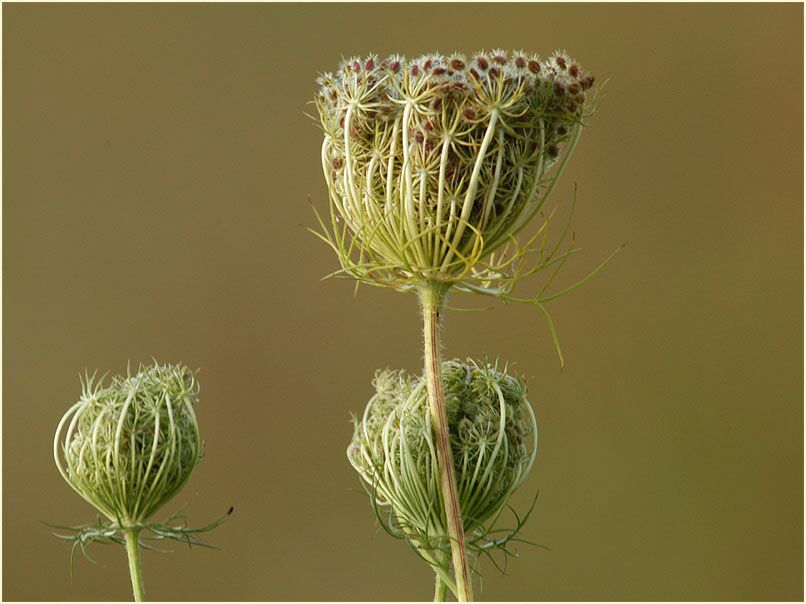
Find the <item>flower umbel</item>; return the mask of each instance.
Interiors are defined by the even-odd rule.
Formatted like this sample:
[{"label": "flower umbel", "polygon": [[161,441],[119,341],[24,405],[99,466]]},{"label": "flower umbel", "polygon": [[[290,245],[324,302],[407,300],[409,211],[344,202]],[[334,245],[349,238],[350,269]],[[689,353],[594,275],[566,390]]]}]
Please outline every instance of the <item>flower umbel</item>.
[{"label": "flower umbel", "polygon": [[594,105],[587,100],[595,79],[563,52],[542,60],[529,53],[496,50],[472,55],[425,55],[411,61],[396,55],[380,61],[375,55],[344,61],[336,74],[322,74],[316,102],[323,131],[322,163],[331,201],[331,224],[320,235],[336,250],[345,273],[363,282],[406,289],[419,282],[436,281],[473,291],[501,281],[505,290],[518,271],[518,261],[534,247],[534,239],[522,247],[514,237],[539,213],[573,150]]},{"label": "flower umbel", "polygon": [[141,540],[141,532],[146,531],[151,540],[175,540],[191,545],[205,545],[198,536],[216,527],[231,513],[201,528],[188,528],[180,512],[171,515],[162,523],[150,522],[152,515],[180,491],[201,459],[203,448],[194,407],[198,401],[199,386],[194,373],[180,365],[154,365],[141,366],[137,373],[113,377],[107,385],[91,376],[84,379],[80,398],[66,413],[58,424],[54,440],[54,458],[60,473],[70,486],[100,512],[97,523],[78,526],[55,526],[74,534],[57,536],[73,542],[73,553],[78,546],[88,556],[85,546],[88,542],[113,543],[127,546],[135,600],[141,600],[144,594],[139,548],[156,549]]},{"label": "flower umbel", "polygon": [[[502,541],[501,537],[494,538],[494,525],[512,492],[521,484],[533,465],[537,451],[537,424],[523,381],[510,375],[496,363],[468,361],[444,361],[443,375],[447,414],[457,488],[464,527],[469,549],[477,553],[486,552]],[[377,374],[374,383],[376,394],[370,399],[360,420],[356,419],[353,438],[347,453],[349,461],[363,479],[375,506],[390,506],[392,513],[385,526],[390,532],[406,539],[452,585],[446,554],[451,552],[439,487],[440,481],[430,416],[426,379],[387,369]]]},{"label": "flower umbel", "polygon": [[81,399],[69,409],[58,426],[54,446],[55,459],[60,472],[70,486],[107,518],[122,527],[143,523],[178,492],[187,481],[202,455],[202,444],[194,407],[198,400],[198,384],[193,374],[186,367],[154,364],[126,377],[114,377],[107,387],[91,378],[84,381]]}]

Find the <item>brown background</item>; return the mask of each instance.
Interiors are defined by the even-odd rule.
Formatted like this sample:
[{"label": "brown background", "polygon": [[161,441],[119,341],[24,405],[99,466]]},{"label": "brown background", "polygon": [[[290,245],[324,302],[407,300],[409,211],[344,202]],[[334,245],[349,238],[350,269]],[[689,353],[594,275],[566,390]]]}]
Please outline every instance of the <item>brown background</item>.
[{"label": "brown background", "polygon": [[[164,513],[188,501],[191,522],[203,523],[234,505],[237,513],[209,539],[224,549],[144,555],[147,594],[154,599],[212,600],[429,599],[432,575],[405,545],[380,534],[344,453],[351,431],[348,412],[363,409],[377,367],[419,368],[420,329],[414,297],[365,288],[354,299],[351,282],[318,280],[336,265],[335,257],[299,225],[313,223],[307,195],[324,208],[325,192],[319,164],[319,133],[307,116],[316,74],[350,53],[450,51],[505,46],[547,52],[565,47],[601,78],[610,78],[606,100],[585,136],[554,200],[567,200],[576,179],[580,186],[576,235],[585,250],[564,272],[568,284],[624,240],[630,244],[611,266],[587,287],[552,305],[569,362],[560,373],[543,319],[534,308],[496,305],[485,313],[451,313],[447,321],[448,355],[502,355],[529,377],[543,438],[538,463],[514,502],[522,509],[538,488],[542,496],[525,534],[551,550],[522,547],[504,579],[487,563],[482,599],[679,599],[778,600],[803,598],[802,223],[802,6],[798,5],[14,5],[3,5],[3,255],[3,597],[7,599],[126,599],[131,596],[123,550],[93,547],[102,568],[79,558],[72,581],[67,574],[68,548],[38,522],[91,522],[95,513],[62,482],[51,460],[51,435],[60,416],[79,394],[78,373],[86,368],[121,372],[128,360],[182,361],[202,369],[201,423],[208,453],[189,486]],[[454,304],[488,304],[456,296]]]}]

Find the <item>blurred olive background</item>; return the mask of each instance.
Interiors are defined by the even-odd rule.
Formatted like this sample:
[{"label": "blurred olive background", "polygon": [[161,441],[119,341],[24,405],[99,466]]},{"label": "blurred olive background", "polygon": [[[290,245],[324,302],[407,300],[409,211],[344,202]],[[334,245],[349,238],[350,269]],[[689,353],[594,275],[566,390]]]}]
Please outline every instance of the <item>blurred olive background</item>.
[{"label": "blurred olive background", "polygon": [[501,355],[528,377],[541,428],[539,463],[513,502],[523,511],[539,488],[540,498],[525,535],[551,549],[520,546],[505,578],[484,562],[483,600],[801,600],[803,596],[803,235],[802,5],[192,5],[3,5],[3,598],[14,600],[124,600],[131,597],[124,550],[93,546],[100,568],[78,556],[73,578],[68,577],[69,549],[39,521],[75,524],[94,520],[95,512],[64,484],[51,459],[51,437],[60,416],[79,395],[79,371],[123,372],[128,361],[182,361],[201,370],[200,420],[208,453],[186,489],[164,512],[188,502],[191,523],[202,524],[235,506],[235,515],[207,539],[223,551],[176,549],[175,555],[144,554],[147,596],[162,600],[430,600],[433,575],[405,545],[381,533],[344,453],[351,434],[350,413],[364,409],[375,369],[387,366],[420,370],[420,325],[415,298],[387,291],[319,278],[337,266],[331,251],[302,228],[315,222],[306,196],[323,210],[327,199],[319,161],[320,133],[310,118],[316,76],[350,54],[524,48],[546,53],[566,48],[607,84],[607,95],[553,199],[567,207],[575,180],[580,184],[575,239],[585,250],[568,263],[558,287],[575,281],[624,241],[629,245],[603,273],[579,291],[551,305],[569,363],[561,373],[543,318],[536,309],[454,296],[453,305],[493,307],[492,311],[447,315],[447,355]]}]

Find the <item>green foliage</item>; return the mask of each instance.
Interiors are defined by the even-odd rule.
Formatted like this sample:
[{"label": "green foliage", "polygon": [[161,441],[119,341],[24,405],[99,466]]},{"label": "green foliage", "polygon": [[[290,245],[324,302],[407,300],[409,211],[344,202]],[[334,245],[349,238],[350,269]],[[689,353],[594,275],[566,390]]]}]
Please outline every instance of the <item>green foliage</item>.
[{"label": "green foliage", "polygon": [[[202,541],[201,535],[218,527],[234,512],[232,506],[225,515],[204,526],[196,528],[189,527],[181,509],[172,514],[160,523],[149,522],[138,524],[138,545],[144,549],[160,553],[169,553],[169,551],[155,547],[151,542],[171,540],[185,544],[189,547],[195,546],[214,549],[215,547]],[[95,543],[105,545],[113,544],[126,546],[122,528],[116,523],[107,521],[99,515],[95,523],[73,526],[57,525],[46,523],[48,527],[68,532],[52,533],[57,537],[72,544],[70,559],[70,572],[72,576],[73,562],[76,551],[80,550],[87,559],[95,563],[87,548],[88,543]]]}]

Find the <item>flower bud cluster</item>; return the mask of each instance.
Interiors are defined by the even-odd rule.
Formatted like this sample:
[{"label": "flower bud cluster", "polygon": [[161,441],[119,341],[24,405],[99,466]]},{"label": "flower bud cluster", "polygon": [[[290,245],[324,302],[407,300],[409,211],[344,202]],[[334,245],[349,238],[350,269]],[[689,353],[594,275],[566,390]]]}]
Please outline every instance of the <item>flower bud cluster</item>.
[{"label": "flower bud cluster", "polygon": [[[509,496],[521,483],[532,466],[537,448],[537,431],[535,418],[523,382],[490,363],[453,360],[443,363],[443,374],[446,408],[459,499],[466,534],[477,538],[485,533],[485,523],[500,511]],[[386,370],[377,374],[374,384],[377,393],[370,400],[360,421],[356,421],[354,434],[347,457],[372,490],[376,504],[391,505],[398,529],[427,547],[448,549],[443,506],[432,504],[440,499],[436,452],[430,420],[426,380],[403,372]]]},{"label": "flower bud cluster", "polygon": [[59,424],[54,441],[54,454],[59,471],[74,490],[119,527],[141,525],[180,490],[201,458],[202,448],[194,407],[198,400],[198,384],[193,373],[183,366],[154,364],[140,369],[135,375],[113,377],[108,385],[88,379],[84,383],[82,396],[66,413]]},{"label": "flower bud cluster", "polygon": [[520,51],[477,52],[473,56],[430,54],[409,60],[402,56],[351,58],[342,63],[336,73],[324,73],[318,80],[320,87],[316,102],[324,135],[322,161],[335,215],[345,222],[363,253],[398,281],[438,280],[456,281],[469,272],[474,262],[503,244],[517,227],[534,215],[529,206],[546,186],[545,173],[560,158],[564,145],[577,138],[593,77],[565,53],[558,52],[545,59]]}]

